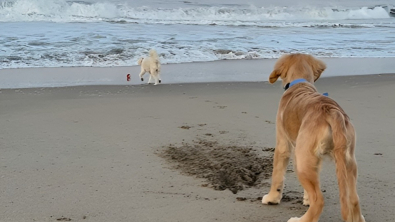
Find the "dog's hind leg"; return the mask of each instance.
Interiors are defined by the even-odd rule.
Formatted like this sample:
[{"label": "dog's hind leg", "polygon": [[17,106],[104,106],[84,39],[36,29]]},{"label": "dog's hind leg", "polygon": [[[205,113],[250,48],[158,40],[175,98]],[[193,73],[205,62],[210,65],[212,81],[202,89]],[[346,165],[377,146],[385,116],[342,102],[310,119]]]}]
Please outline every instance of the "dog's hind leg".
[{"label": "dog's hind leg", "polygon": [[303,187],[308,193],[309,201],[310,206],[306,213],[300,218],[292,218],[287,222],[318,222],[320,216],[323,210],[324,205],[324,201],[322,193],[320,189],[319,174],[319,169],[321,158],[314,151],[317,145],[316,140],[308,133],[299,132],[299,134],[296,142],[295,153],[296,169],[299,181],[300,181]]},{"label": "dog's hind leg", "polygon": [[156,68],[151,68],[150,73],[152,77],[153,75],[154,81],[155,79],[155,84],[153,85],[158,85],[160,81],[159,82],[159,78],[158,75],[159,77],[158,69]]},{"label": "dog's hind leg", "polygon": [[361,213],[359,202],[359,199],[356,188],[357,176],[357,165],[354,154],[355,144],[355,132],[353,126],[350,124],[345,124],[344,117],[342,114],[336,111],[332,111],[330,116],[327,120],[332,129],[333,145],[333,151],[336,167],[336,171],[339,188],[339,194],[341,206],[342,219],[348,222],[365,222],[365,220]]},{"label": "dog's hind leg", "polygon": [[152,75],[150,75],[148,80],[147,84],[150,84],[152,77]]},{"label": "dog's hind leg", "polygon": [[282,198],[283,189],[284,185],[284,177],[289,160],[290,154],[291,154],[288,141],[287,141],[285,136],[280,133],[278,129],[277,130],[276,147],[275,147],[273,164],[272,181],[270,192],[266,195],[264,195],[262,199],[262,203],[265,204],[272,205],[279,204]]},{"label": "dog's hind leg", "polygon": [[306,190],[304,190],[303,201],[303,205],[305,206],[309,206],[310,204],[309,198],[308,194]]},{"label": "dog's hind leg", "polygon": [[[303,201],[303,205],[306,206],[310,206],[310,203],[308,194],[306,190],[304,189]],[[321,161],[318,167],[318,172],[322,171],[321,170],[321,165],[322,167]]]},{"label": "dog's hind leg", "polygon": [[155,79],[155,84],[153,85],[158,85],[160,81],[159,82],[158,74],[154,74],[156,75],[153,75],[154,81]]},{"label": "dog's hind leg", "polygon": [[[346,152],[350,152],[348,155],[343,153],[340,155],[345,155],[345,159],[347,164],[346,170],[347,178],[348,197],[345,197],[349,200],[348,203],[348,208],[342,209],[343,220],[350,222],[366,222],[361,212],[359,201],[359,197],[357,193],[357,187],[356,189],[357,179],[357,163],[355,159],[354,153],[355,145],[355,141],[352,141]],[[355,134],[353,137],[355,138]],[[351,130],[347,131],[350,132]]]},{"label": "dog's hind leg", "polygon": [[142,82],[143,81],[144,81],[143,75],[146,73],[144,69],[141,69],[141,71],[139,75],[139,76]]},{"label": "dog's hind leg", "polygon": [[348,216],[346,220],[348,222],[365,222],[365,220],[362,214],[361,213],[359,201],[359,197],[357,193],[356,185],[357,179],[357,165],[354,157],[353,159],[349,161],[347,169],[348,182],[349,198],[349,209],[350,211]]}]

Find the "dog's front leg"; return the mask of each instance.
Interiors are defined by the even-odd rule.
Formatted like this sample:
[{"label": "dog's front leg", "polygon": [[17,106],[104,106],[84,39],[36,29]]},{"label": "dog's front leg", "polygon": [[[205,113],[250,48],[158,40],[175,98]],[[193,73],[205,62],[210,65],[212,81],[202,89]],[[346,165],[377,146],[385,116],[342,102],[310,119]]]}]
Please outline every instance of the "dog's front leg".
[{"label": "dog's front leg", "polygon": [[148,84],[150,84],[152,78],[152,74],[151,76],[150,74],[149,79],[147,83]]},{"label": "dog's front leg", "polygon": [[263,196],[262,201],[263,204],[275,205],[280,203],[282,196],[284,184],[284,177],[291,153],[289,148],[289,144],[285,137],[280,134],[277,129],[277,139],[275,151],[274,156],[273,165],[272,182],[270,192],[266,195]]}]

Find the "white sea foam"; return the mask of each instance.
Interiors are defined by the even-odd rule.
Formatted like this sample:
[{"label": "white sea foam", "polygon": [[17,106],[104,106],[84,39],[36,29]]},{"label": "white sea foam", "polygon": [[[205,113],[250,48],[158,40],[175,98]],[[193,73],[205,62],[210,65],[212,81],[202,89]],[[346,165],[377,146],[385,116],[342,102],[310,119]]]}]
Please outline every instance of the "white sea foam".
[{"label": "white sea foam", "polygon": [[311,4],[299,5],[262,5],[258,6],[242,4],[231,5],[209,4],[210,0],[205,0],[203,4],[184,4],[177,0],[172,1],[172,7],[162,7],[155,4],[159,1],[154,1],[146,6],[141,6],[150,0],[141,1],[141,4],[135,4],[135,0],[88,0],[90,2],[57,0],[0,0],[0,68],[78,66],[124,66],[135,65],[138,58],[146,55],[150,48],[156,48],[163,63],[175,63],[232,59],[277,58],[283,53],[304,52],[327,57],[394,57],[395,45],[395,18],[390,17],[389,12],[391,5],[356,5],[347,7],[343,6],[320,6]]},{"label": "white sea foam", "polygon": [[63,0],[18,0],[14,2],[2,2],[0,6],[0,22],[10,22],[33,21],[71,22],[98,21],[105,19],[118,17],[118,10],[115,4],[107,3],[86,4],[75,2],[70,3]]},{"label": "white sea foam", "polygon": [[220,7],[216,6],[208,7],[181,7],[168,9],[164,8],[140,7],[133,7],[126,3],[120,4],[116,4],[109,2],[86,3],[82,2],[70,2],[63,0],[17,0],[15,1],[6,1],[0,3],[0,22],[42,21],[61,22],[86,22],[109,21],[123,21],[160,24],[207,24],[228,25],[232,24],[245,25],[274,21],[317,20],[337,20],[360,19],[384,19],[390,17],[388,7],[380,6],[371,8],[365,7],[353,9],[305,6],[281,7],[277,6],[267,7],[259,7],[251,6],[246,8],[242,7]]}]

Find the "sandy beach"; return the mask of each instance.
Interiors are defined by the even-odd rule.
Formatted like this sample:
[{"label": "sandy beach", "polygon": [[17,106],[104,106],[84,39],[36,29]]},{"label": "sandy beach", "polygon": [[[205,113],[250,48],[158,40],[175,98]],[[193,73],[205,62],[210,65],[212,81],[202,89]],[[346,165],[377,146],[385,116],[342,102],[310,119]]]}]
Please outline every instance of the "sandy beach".
[{"label": "sandy beach", "polygon": [[[261,204],[262,196],[269,192],[275,143],[276,112],[283,91],[280,81],[271,86],[267,81],[278,58],[285,54],[298,53],[310,54],[326,62],[327,68],[316,84],[319,92],[326,93],[340,104],[351,118],[357,133],[356,159],[359,165],[358,191],[362,210],[367,222],[395,222],[395,139],[395,0],[331,0],[325,1],[261,0],[159,0],[0,0],[0,222],[55,222],[59,221],[96,222],[284,222],[303,215],[307,209],[303,204],[303,189],[296,177],[292,161],[286,171],[285,188],[280,206],[269,206]],[[323,165],[320,184],[326,201],[320,222],[341,222],[338,186],[334,165],[328,158]],[[161,64],[161,82],[158,86],[148,85],[148,72],[140,81],[138,60],[149,55],[151,49],[156,51]]]},{"label": "sandy beach", "polygon": [[[9,222],[40,221],[121,221],[151,222],[198,221],[278,222],[286,221],[293,216],[301,216],[307,208],[300,203],[303,189],[299,184],[290,165],[286,178],[285,198],[279,206],[262,205],[259,198],[269,190],[268,181],[263,172],[254,183],[242,187],[236,194],[229,189],[216,190],[207,178],[200,178],[185,170],[179,159],[171,160],[166,152],[170,147],[178,148],[211,144],[213,148],[232,156],[234,163],[245,157],[237,156],[240,150],[248,149],[247,154],[257,160],[262,157],[270,157],[275,143],[275,117],[278,103],[283,92],[279,82],[272,86],[263,79],[258,82],[208,83],[148,85],[77,86],[57,88],[2,89],[0,95],[0,146],[1,152],[0,221]],[[395,153],[393,135],[395,123],[394,74],[321,78],[316,84],[319,92],[326,92],[340,104],[351,117],[357,132],[357,149],[356,154],[359,166],[358,188],[363,213],[367,221],[392,221],[395,215],[393,211],[395,198],[394,169]],[[333,163],[326,161],[321,176],[325,200],[325,207],[320,221],[331,222],[341,221],[337,182]]]}]

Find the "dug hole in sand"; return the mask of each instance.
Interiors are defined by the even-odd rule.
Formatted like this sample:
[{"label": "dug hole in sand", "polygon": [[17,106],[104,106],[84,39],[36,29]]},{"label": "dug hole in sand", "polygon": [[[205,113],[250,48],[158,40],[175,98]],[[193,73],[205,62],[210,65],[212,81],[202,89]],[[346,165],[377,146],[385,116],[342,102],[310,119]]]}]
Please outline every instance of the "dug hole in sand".
[{"label": "dug hole in sand", "polygon": [[234,143],[228,144],[222,144],[216,141],[211,141],[200,138],[189,143],[183,142],[179,145],[170,144],[164,147],[164,150],[159,155],[167,160],[171,167],[176,169],[187,175],[206,179],[208,184],[201,185],[211,187],[216,190],[224,190],[228,189],[235,194],[239,191],[247,188],[261,185],[261,180],[270,178],[272,171],[273,152],[275,148],[261,148],[245,145],[239,145]]}]

